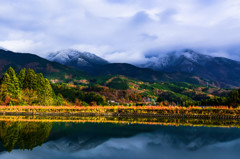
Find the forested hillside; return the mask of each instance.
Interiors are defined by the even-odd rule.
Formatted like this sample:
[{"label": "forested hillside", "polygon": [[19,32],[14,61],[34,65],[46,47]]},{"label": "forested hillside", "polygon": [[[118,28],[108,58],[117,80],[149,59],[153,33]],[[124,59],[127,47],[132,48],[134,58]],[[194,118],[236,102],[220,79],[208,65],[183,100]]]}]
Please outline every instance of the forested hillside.
[{"label": "forested hillside", "polygon": [[[0,105],[41,105],[45,106],[56,105],[68,105],[70,100],[70,102],[74,102],[80,99],[86,105],[91,104],[104,104],[104,100],[101,96],[95,93],[89,93],[79,92],[82,98],[76,95],[74,91],[67,92],[67,94],[74,94],[74,99],[67,99],[69,98],[64,99],[61,93],[64,95],[64,92],[58,92],[57,90],[57,96],[48,79],[44,78],[41,73],[36,73],[31,69],[23,69],[17,74],[11,66],[3,75],[0,81]],[[101,99],[101,102],[97,101]],[[96,97],[100,96],[99,98]],[[80,103],[82,102],[77,102]]]},{"label": "forested hillside", "polygon": [[150,83],[128,78],[124,76],[104,76],[89,80],[85,79],[80,81],[77,83],[72,82],[66,83],[55,83],[51,82],[40,73],[36,73],[31,69],[22,69],[18,74],[11,66],[3,75],[0,81],[0,105],[38,105],[47,106],[51,105],[55,106],[68,105],[82,106],[111,105],[124,105],[128,106],[133,105],[151,105],[166,106],[171,105],[175,106],[210,105],[219,106],[223,105],[237,107],[240,103],[240,90],[230,90],[213,87],[204,87],[199,85],[195,85],[187,83],[177,82],[158,82]]},{"label": "forested hillside", "polygon": [[18,72],[22,69],[24,68],[29,69],[29,68],[33,70],[37,73],[41,73],[47,78],[50,80],[58,82],[67,82],[72,81],[78,79],[78,80],[82,78],[88,76],[83,72],[67,66],[62,65],[58,63],[49,61],[36,55],[25,53],[17,53],[0,49],[0,78],[6,70],[10,67],[14,69]]}]

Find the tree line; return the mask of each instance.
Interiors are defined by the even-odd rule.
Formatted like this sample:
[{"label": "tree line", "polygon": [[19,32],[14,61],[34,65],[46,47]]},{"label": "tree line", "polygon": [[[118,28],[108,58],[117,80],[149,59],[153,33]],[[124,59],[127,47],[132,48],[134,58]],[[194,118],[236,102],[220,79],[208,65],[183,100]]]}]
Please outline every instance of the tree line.
[{"label": "tree line", "polygon": [[[183,98],[180,95],[179,97],[173,94],[169,93],[167,95],[165,94],[160,95],[156,102],[161,103],[163,102],[168,103],[164,105],[169,105],[171,103],[170,105],[175,105],[178,103],[177,105],[187,106],[224,106],[235,107],[233,108],[240,106],[240,88],[237,90],[232,90],[228,95],[224,96],[221,97],[217,96],[210,98],[210,97],[206,99],[207,98],[203,96],[203,98],[198,100],[195,100]],[[174,104],[172,104],[173,102]]]},{"label": "tree line", "polygon": [[3,105],[51,105],[54,103],[54,99],[55,95],[52,89],[50,82],[46,79],[45,79],[41,73],[37,74],[31,69],[25,70],[27,69],[22,69],[19,74],[16,74],[13,68],[11,66],[3,75],[3,76],[0,81],[0,104]]},{"label": "tree line", "polygon": [[52,105],[54,106],[69,105],[73,103],[75,105],[105,105],[105,99],[100,95],[96,93],[90,93],[84,92],[71,88],[60,85],[54,85],[52,86],[48,79],[44,78],[41,73],[35,73],[33,69],[23,69],[17,74],[11,66],[3,75],[0,81],[0,105],[37,105],[48,106]]},{"label": "tree line", "polygon": [[204,100],[203,101],[202,99],[200,104],[204,106],[210,105],[219,106],[223,105],[224,106],[229,106],[236,107],[240,106],[240,87],[238,90],[234,90],[229,93],[231,94],[221,97],[216,97]]},{"label": "tree line", "polygon": [[[66,84],[51,84],[48,79],[44,78],[41,73],[36,73],[31,69],[22,69],[18,74],[11,66],[3,75],[0,81],[0,105],[37,105],[48,106],[75,105],[79,106],[98,105],[106,105],[110,104],[106,100],[112,99],[122,101],[123,104],[130,101],[136,103],[138,102],[143,103],[143,98],[140,94],[125,90],[105,89],[105,87],[87,87],[82,89],[80,86],[73,85],[75,86],[70,87]],[[240,89],[234,90],[229,94],[225,96],[221,97],[206,98],[204,95],[194,100],[187,95],[183,95],[180,93],[168,92],[160,94],[157,100],[157,105],[168,105],[197,106],[229,106],[236,107],[240,105]],[[113,86],[120,84],[119,80],[116,80]]]}]

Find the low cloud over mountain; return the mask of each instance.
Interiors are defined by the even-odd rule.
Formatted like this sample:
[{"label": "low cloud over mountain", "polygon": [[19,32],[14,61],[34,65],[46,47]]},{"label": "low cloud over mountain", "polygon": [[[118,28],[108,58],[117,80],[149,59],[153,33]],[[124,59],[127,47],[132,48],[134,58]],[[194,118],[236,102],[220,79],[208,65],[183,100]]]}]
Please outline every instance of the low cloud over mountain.
[{"label": "low cloud over mountain", "polygon": [[94,1],[84,0],[79,1],[73,0],[64,1],[54,0],[36,0],[31,2],[24,0],[20,2],[15,1],[1,0],[0,15],[0,46],[13,51],[22,52],[31,52],[45,57],[49,51],[55,51],[67,48],[74,48],[84,52],[91,52],[111,62],[117,62],[140,63],[145,60],[145,56],[150,54],[152,49],[161,50],[156,52],[158,54],[172,50],[187,48],[199,49],[206,54],[222,56],[232,59],[239,59],[239,48],[240,34],[238,34],[240,27],[240,10],[239,6],[240,2],[236,0],[227,1],[203,0],[181,1],[181,3],[176,0],[168,1],[151,0],[147,1],[143,0],[92,0]]}]

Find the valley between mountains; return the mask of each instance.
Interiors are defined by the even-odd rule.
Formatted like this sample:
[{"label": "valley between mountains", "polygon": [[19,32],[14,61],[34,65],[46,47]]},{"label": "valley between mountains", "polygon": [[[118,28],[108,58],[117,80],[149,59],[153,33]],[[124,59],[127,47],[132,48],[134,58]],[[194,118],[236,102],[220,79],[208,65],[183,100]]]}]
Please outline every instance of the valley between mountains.
[{"label": "valley between mountains", "polygon": [[[22,68],[31,69],[37,73],[42,73],[50,82],[55,95],[60,94],[64,102],[69,104],[76,103],[83,105],[126,104],[138,104],[142,105],[146,104],[175,105],[207,105],[212,102],[215,105],[227,104],[229,99],[229,95],[234,90],[240,86],[240,62],[221,57],[214,57],[202,54],[189,49],[171,52],[161,57],[152,56],[147,58],[146,62],[142,64],[134,65],[126,63],[112,63],[91,53],[69,49],[51,53],[45,58],[40,57],[36,55],[28,53],[18,53],[2,49],[0,51],[0,72],[2,77],[10,66],[16,71],[16,76]],[[91,93],[98,96],[99,100],[92,99]],[[86,99],[89,94],[90,98]]]}]

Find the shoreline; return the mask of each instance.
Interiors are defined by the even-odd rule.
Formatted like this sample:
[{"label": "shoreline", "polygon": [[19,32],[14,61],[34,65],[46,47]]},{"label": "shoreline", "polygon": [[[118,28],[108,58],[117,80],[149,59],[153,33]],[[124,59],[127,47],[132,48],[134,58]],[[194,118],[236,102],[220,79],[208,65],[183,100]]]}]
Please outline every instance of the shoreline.
[{"label": "shoreline", "polygon": [[207,107],[203,108],[199,107],[176,107],[168,106],[170,107],[148,106],[133,106],[129,107],[121,106],[91,106],[87,107],[79,106],[0,106],[0,115],[40,115],[45,116],[43,115],[50,116],[91,116],[122,117],[147,117],[152,118],[150,117],[181,119],[240,119],[240,108],[216,107]]},{"label": "shoreline", "polygon": [[172,126],[177,126],[175,127],[182,126],[204,127],[209,127],[230,128],[240,128],[240,123],[238,119],[186,119],[162,118],[158,117],[154,118],[144,117],[129,117],[97,116],[91,116],[93,117],[87,116],[53,116],[29,115],[25,116],[17,115],[9,115],[1,116],[0,114],[0,122],[27,122],[32,123],[30,122],[39,123],[79,123],[86,124],[90,123],[107,124],[121,124],[126,125],[124,124],[130,125],[134,124],[143,125],[151,125]]},{"label": "shoreline", "polygon": [[172,119],[170,118],[177,119],[240,119],[240,115],[197,115],[171,114],[155,114],[137,113],[118,113],[120,114],[112,113],[70,113],[62,112],[58,113],[44,112],[0,112],[0,115],[13,115],[20,116],[18,115],[29,116],[33,115],[46,116],[76,116],[89,117],[87,116],[94,117],[145,117],[152,118],[150,117],[157,118],[165,118]]}]

